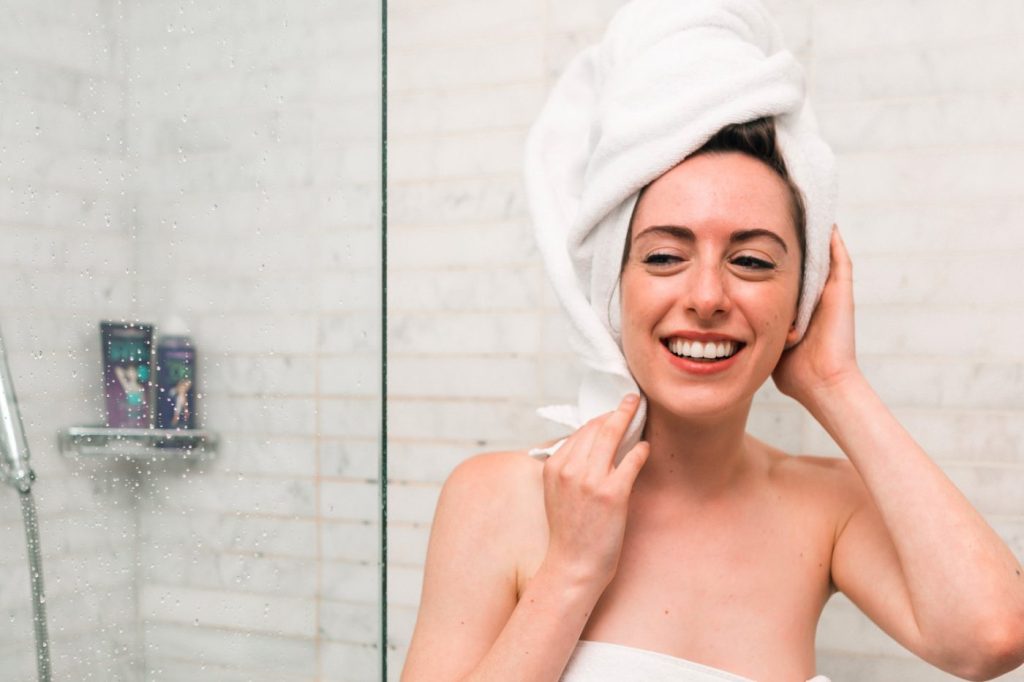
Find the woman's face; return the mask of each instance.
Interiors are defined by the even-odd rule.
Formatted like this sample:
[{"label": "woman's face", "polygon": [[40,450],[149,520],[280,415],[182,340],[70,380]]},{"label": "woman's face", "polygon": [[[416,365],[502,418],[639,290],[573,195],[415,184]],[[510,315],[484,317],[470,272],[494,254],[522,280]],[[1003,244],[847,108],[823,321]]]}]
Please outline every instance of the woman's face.
[{"label": "woman's face", "polygon": [[787,185],[769,166],[747,155],[731,152],[698,155],[681,163],[650,184],[637,204],[632,221],[630,254],[622,272],[622,344],[629,368],[652,405],[682,416],[711,416],[725,413],[747,403],[772,372],[787,343],[797,340],[794,328],[802,262]]}]

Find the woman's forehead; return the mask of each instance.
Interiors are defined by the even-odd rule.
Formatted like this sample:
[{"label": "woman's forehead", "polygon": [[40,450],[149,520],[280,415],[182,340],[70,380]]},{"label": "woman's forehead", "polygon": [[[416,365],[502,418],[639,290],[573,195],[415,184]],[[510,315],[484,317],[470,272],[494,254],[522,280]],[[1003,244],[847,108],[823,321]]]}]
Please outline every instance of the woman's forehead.
[{"label": "woman's forehead", "polygon": [[763,162],[740,153],[709,153],[690,158],[674,167],[652,182],[641,195],[634,216],[632,230],[634,239],[651,225],[675,225],[684,226],[698,235],[707,230],[723,230],[730,232],[737,230],[762,229],[777,231],[788,238],[795,239],[789,190],[784,180]]}]

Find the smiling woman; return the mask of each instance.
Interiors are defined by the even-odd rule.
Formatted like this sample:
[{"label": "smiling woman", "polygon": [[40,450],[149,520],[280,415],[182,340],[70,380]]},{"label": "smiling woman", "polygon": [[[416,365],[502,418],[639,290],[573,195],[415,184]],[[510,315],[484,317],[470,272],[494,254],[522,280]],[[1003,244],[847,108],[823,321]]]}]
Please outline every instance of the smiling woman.
[{"label": "smiling woman", "polygon": [[[832,219],[832,157],[818,136],[804,96],[801,74],[759,4],[743,0],[635,0],[617,14],[604,41],[570,63],[527,141],[527,185],[541,254],[574,333],[574,347],[586,368],[577,405],[547,412],[573,428],[569,435],[548,447],[482,454],[460,463],[444,485],[431,532],[420,609],[403,676],[404,680],[760,680],[770,682],[817,680],[815,630],[828,598],[839,591],[899,643],[931,665],[969,679],[990,679],[1024,661],[1024,581],[1017,558],[883,404],[861,370],[855,350],[852,264]],[[846,457],[792,456],[747,433],[754,397],[770,379],[820,425]]]}]

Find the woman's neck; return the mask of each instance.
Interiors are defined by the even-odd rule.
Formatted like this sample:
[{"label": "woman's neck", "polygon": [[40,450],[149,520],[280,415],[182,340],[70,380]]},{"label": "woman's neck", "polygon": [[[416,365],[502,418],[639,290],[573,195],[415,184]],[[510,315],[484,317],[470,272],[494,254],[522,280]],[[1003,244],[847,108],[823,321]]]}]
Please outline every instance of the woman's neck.
[{"label": "woman's neck", "polygon": [[643,438],[650,443],[650,455],[635,484],[635,489],[649,495],[664,492],[699,499],[711,498],[732,487],[751,470],[753,463],[752,455],[745,429],[750,407],[749,403],[728,414],[714,417],[687,420],[659,409],[649,403]]}]

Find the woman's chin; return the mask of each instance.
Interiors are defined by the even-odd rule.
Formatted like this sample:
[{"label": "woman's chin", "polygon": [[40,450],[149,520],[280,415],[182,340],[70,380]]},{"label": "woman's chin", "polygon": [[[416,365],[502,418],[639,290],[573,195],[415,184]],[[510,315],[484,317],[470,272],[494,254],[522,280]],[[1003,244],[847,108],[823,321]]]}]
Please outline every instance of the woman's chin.
[{"label": "woman's chin", "polygon": [[729,392],[699,389],[692,391],[687,391],[687,395],[671,395],[665,396],[647,393],[648,413],[660,413],[682,421],[715,422],[735,417],[739,413],[744,415],[748,412],[752,396],[742,396]]}]

